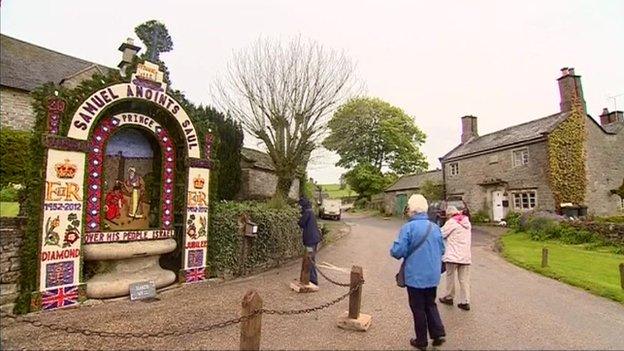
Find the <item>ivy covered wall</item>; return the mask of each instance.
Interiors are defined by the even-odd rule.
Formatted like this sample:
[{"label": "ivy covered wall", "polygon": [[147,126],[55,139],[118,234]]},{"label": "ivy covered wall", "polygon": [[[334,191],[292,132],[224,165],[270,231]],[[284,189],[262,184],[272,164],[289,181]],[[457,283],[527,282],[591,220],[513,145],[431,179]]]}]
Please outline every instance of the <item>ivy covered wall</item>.
[{"label": "ivy covered wall", "polygon": [[581,102],[576,98],[569,116],[556,127],[548,136],[548,155],[550,183],[552,192],[555,200],[555,204],[559,209],[560,203],[585,204],[585,197],[587,184],[586,161],[587,154],[586,149],[586,123],[587,117]]}]

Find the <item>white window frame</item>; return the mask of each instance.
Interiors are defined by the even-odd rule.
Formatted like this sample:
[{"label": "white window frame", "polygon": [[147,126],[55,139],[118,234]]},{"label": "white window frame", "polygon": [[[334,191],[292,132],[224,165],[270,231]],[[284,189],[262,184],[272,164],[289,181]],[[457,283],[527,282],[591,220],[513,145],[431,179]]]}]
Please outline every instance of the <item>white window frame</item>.
[{"label": "white window frame", "polygon": [[537,190],[524,190],[522,191],[514,191],[510,194],[512,194],[512,201],[514,210],[518,210],[523,211],[531,210],[537,207],[538,203]]},{"label": "white window frame", "polygon": [[[528,147],[523,147],[525,148],[521,148],[512,150],[512,164],[513,168],[525,166],[529,164],[530,160],[530,156]],[[519,165],[516,161],[517,160],[516,153],[520,153],[520,157],[521,157]]]},{"label": "white window frame", "polygon": [[449,164],[449,175],[451,176],[455,176],[459,175],[459,164],[458,162],[454,162]]}]

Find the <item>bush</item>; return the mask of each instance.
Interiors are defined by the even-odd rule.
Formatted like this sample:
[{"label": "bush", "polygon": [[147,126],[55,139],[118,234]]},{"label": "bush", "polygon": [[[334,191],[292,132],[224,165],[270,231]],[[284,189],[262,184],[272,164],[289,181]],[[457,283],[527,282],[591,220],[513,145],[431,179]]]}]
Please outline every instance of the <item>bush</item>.
[{"label": "bush", "polygon": [[512,229],[517,230],[519,229],[520,221],[520,216],[521,214],[517,212],[509,212],[505,218],[504,219],[508,227]]},{"label": "bush", "polygon": [[536,219],[545,219],[557,222],[565,221],[565,217],[550,212],[544,211],[529,211],[521,214],[519,220],[519,228],[524,231],[528,230],[531,222]]},{"label": "bush", "polygon": [[3,126],[0,130],[0,188],[3,188],[10,183],[25,184],[25,171],[29,158],[31,132],[14,130]]},{"label": "bush", "polygon": [[[210,219],[210,238],[208,252],[208,260],[210,267],[210,271],[213,276],[228,275],[238,275],[242,272],[257,269],[265,269],[277,266],[285,260],[301,255],[303,251],[301,233],[298,223],[300,212],[296,207],[285,207],[279,210],[270,208],[266,203],[254,202],[220,202],[213,204],[213,212]],[[249,214],[251,220],[258,225],[258,237],[250,239],[251,245],[247,258],[244,262],[241,261],[243,237],[238,233],[238,218],[244,214]]]},{"label": "bush", "polygon": [[470,219],[472,223],[486,223],[490,222],[490,220],[489,216],[486,211],[482,210],[480,210],[472,215]]},{"label": "bush", "polygon": [[354,202],[354,207],[357,209],[364,209],[368,207],[369,201],[365,198],[360,198]]},{"label": "bush", "polygon": [[19,190],[17,189],[12,185],[8,185],[3,187],[0,191],[0,202],[17,202],[19,199]]}]

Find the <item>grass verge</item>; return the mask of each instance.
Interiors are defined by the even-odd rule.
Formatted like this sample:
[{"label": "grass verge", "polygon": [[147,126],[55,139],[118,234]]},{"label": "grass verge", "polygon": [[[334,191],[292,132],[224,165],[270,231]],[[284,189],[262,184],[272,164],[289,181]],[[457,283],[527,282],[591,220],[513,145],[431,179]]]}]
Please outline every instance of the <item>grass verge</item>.
[{"label": "grass verge", "polygon": [[[593,293],[619,302],[624,304],[624,291],[621,287],[620,283],[619,264],[624,262],[624,255],[607,252],[591,251],[575,245],[568,245],[553,241],[532,241],[527,233],[513,233],[504,235],[501,239],[503,255],[507,260],[519,266],[543,275],[584,289]],[[541,254],[543,246],[549,249],[549,265],[545,268],[541,268]]]},{"label": "grass verge", "polygon": [[19,209],[19,203],[17,202],[0,202],[0,217],[15,217],[18,215]]},{"label": "grass verge", "polygon": [[338,198],[350,196],[355,196],[359,195],[354,191],[349,188],[348,184],[344,189],[340,189],[340,185],[338,184],[323,184],[319,185],[322,189],[322,191],[328,193],[329,197],[333,199]]}]

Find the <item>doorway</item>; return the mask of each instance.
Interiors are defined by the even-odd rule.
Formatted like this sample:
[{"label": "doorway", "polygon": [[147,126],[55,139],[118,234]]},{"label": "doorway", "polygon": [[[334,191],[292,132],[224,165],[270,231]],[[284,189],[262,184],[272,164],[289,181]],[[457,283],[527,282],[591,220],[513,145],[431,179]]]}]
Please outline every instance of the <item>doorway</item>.
[{"label": "doorway", "polygon": [[503,191],[495,191],[493,192],[492,193],[492,201],[493,221],[499,222],[500,221],[504,218],[504,211],[503,202],[504,198]]}]

